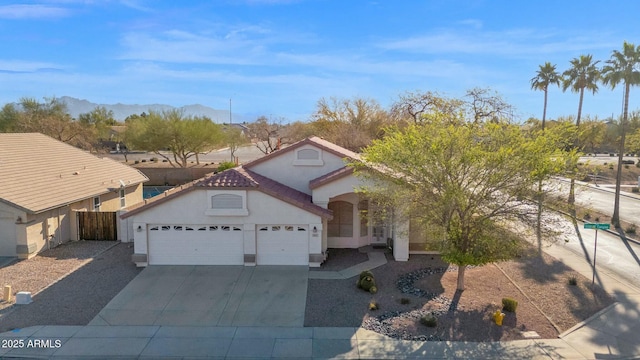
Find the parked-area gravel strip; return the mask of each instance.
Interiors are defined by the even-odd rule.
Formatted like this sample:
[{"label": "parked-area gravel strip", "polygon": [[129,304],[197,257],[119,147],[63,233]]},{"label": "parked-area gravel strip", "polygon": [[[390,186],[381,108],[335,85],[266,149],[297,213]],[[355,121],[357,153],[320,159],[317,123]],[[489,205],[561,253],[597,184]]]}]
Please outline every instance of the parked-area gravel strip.
[{"label": "parked-area gravel strip", "polygon": [[81,241],[68,243],[47,251],[34,258],[15,263],[0,270],[0,284],[12,284],[14,291],[31,291],[33,295],[33,303],[26,305],[13,305],[2,310],[0,317],[0,332],[36,325],[86,325],[98,314],[101,309],[141,271],[130,261],[133,250],[133,244],[111,242]]}]

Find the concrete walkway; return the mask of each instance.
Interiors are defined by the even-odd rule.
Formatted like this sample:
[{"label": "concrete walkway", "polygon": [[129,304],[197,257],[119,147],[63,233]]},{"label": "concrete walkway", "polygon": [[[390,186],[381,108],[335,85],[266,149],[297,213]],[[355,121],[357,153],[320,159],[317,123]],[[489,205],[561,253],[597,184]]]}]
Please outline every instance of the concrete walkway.
[{"label": "concrete walkway", "polygon": [[[345,358],[350,359],[395,359],[399,358],[446,359],[640,359],[640,289],[610,271],[598,268],[595,280],[617,299],[616,303],[566,332],[557,339],[539,339],[502,342],[427,342],[394,340],[373,332],[358,328],[251,327],[118,326],[37,326],[0,334],[0,357],[17,357],[62,359],[77,358],[124,358],[128,359],[189,358],[237,359],[241,358],[262,359],[284,358],[315,359]],[[548,253],[589,278],[593,269],[584,257],[570,251],[560,244],[546,249]]]},{"label": "concrete walkway", "polygon": [[317,271],[309,270],[309,279],[346,279],[357,276],[363,271],[370,270],[383,265],[387,263],[386,257],[384,252],[367,252],[368,260],[343,270],[339,271]]}]

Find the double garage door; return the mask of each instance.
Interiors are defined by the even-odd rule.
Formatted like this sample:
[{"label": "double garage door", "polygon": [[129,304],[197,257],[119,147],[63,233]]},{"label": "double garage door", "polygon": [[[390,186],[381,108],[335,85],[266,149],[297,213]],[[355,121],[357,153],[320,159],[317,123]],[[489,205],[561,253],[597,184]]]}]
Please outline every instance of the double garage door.
[{"label": "double garage door", "polygon": [[[242,225],[149,225],[148,242],[149,265],[244,265],[244,233]],[[257,249],[256,260],[258,265],[308,265],[309,254],[308,247],[308,225],[256,225],[256,245]]]}]

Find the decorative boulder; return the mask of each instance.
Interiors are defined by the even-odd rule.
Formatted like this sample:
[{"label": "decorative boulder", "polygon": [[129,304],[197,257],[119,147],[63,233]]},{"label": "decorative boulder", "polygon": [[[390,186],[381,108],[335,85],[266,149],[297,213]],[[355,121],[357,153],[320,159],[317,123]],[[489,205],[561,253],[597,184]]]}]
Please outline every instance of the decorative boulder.
[{"label": "decorative boulder", "polygon": [[369,292],[373,294],[377,292],[377,288],[373,274],[369,271],[362,271],[357,282],[357,287]]}]

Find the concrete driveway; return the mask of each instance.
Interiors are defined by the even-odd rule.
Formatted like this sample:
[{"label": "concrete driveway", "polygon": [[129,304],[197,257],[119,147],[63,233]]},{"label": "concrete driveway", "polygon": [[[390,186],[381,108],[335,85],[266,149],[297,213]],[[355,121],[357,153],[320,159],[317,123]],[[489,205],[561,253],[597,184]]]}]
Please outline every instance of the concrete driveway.
[{"label": "concrete driveway", "polygon": [[308,278],[308,266],[259,266],[255,267],[233,266],[148,266],[115,297],[106,306],[91,322],[90,325],[164,325],[187,326],[303,326],[305,310]]}]

